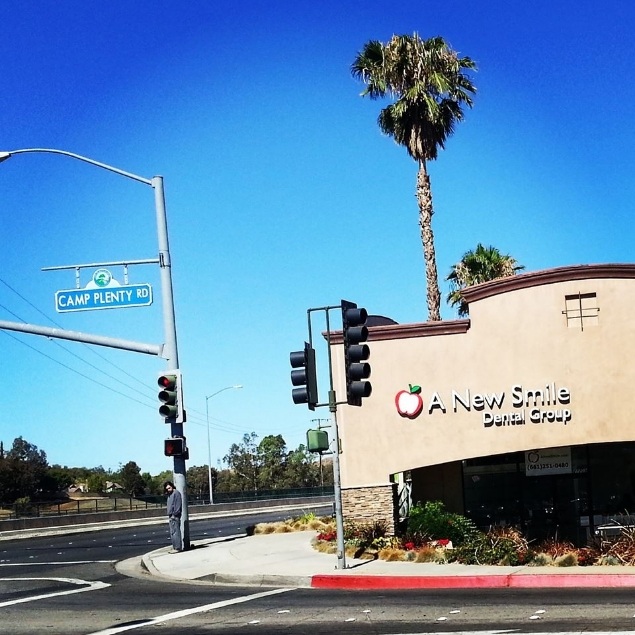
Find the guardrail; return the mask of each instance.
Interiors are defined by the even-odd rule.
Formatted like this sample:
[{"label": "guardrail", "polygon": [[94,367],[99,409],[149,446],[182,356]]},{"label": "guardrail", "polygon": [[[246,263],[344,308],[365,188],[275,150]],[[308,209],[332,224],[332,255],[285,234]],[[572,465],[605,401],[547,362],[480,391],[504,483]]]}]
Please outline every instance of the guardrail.
[{"label": "guardrail", "polygon": [[[151,522],[165,522],[165,508],[158,507],[145,509],[64,515],[13,519],[0,522],[0,540],[7,539],[19,532],[55,529],[83,527],[85,531],[97,530],[115,523],[132,522],[141,524]],[[209,504],[194,506],[190,509],[191,513],[190,519],[211,516],[220,516],[243,511],[248,514],[251,510],[279,507],[295,508],[298,513],[319,508],[333,508],[333,494],[323,496],[309,496],[293,498],[262,499],[247,501]],[[328,509],[324,515],[333,513]]]},{"label": "guardrail", "polygon": [[[4,510],[4,515],[0,512],[0,531],[4,521],[34,518],[61,517],[88,514],[93,514],[147,510],[159,510],[166,507],[166,496],[153,496],[125,497],[118,496],[109,498],[63,500],[41,503],[16,504]],[[329,496],[333,496],[333,487],[319,487],[315,488],[296,488],[280,490],[262,490],[254,492],[240,492],[214,493],[214,504],[245,502],[263,500],[275,500],[295,498]],[[191,508],[209,504],[209,498],[204,496],[194,496],[188,493],[188,504]]]}]

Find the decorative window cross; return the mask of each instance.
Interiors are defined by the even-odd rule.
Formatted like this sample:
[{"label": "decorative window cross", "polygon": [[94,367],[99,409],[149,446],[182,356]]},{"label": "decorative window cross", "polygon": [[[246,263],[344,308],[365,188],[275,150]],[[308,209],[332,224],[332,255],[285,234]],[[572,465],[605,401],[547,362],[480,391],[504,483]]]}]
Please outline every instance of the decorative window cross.
[{"label": "decorative window cross", "polygon": [[596,293],[579,293],[565,296],[565,309],[562,313],[566,316],[567,326],[571,328],[579,325],[583,332],[585,326],[597,326],[599,322],[599,313],[600,309],[597,305],[597,300]]}]

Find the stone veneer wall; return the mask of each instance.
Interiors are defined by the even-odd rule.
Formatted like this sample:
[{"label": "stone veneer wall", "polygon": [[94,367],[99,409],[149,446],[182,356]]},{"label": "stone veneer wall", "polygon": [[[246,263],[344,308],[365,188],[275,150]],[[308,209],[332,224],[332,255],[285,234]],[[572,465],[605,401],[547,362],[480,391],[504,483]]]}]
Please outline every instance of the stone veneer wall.
[{"label": "stone veneer wall", "polygon": [[384,485],[348,488],[342,488],[342,506],[344,521],[349,522],[364,523],[382,520],[388,524],[388,535],[394,535],[398,526],[397,483],[388,483]]}]

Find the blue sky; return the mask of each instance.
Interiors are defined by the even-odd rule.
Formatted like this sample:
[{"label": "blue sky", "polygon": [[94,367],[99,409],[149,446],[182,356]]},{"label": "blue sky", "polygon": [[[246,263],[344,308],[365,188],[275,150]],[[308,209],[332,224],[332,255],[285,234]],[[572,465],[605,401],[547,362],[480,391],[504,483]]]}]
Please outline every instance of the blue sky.
[{"label": "blue sky", "polygon": [[[337,304],[344,298],[403,323],[426,320],[425,281],[414,194],[416,166],[403,149],[381,134],[375,122],[382,104],[359,97],[362,87],[350,75],[350,63],[366,41],[416,31],[423,37],[441,35],[457,50],[478,62],[476,104],[430,168],[435,208],[433,224],[443,297],[449,289],[443,279],[462,254],[482,241],[514,256],[529,271],[572,264],[632,261],[635,139],[632,124],[635,10],[625,2],[403,1],[390,6],[384,2],[193,0],[187,3],[68,0],[23,8],[9,3],[0,8],[0,151],[45,146],[74,152],[148,178],[160,174],[165,178],[179,350],[189,421],[186,427],[192,465],[207,464],[205,397],[236,383],[245,388],[225,391],[209,400],[214,465],[244,433],[282,434],[291,449],[303,441],[312,419],[329,417],[327,411],[312,412],[291,402],[288,355],[307,338],[306,309]],[[163,342],[158,272],[153,264],[130,268],[130,283],[152,283],[157,298],[152,307],[56,314],[54,292],[75,287],[73,271],[41,272],[42,267],[157,257],[153,191],[147,186],[62,156],[35,154],[14,157],[0,165],[0,196],[4,247],[0,255],[0,318],[152,343]],[[165,363],[155,357],[0,331],[5,403],[0,423],[0,437],[7,448],[18,435],[45,451],[51,464],[113,468],[132,460],[153,474],[172,467],[162,448],[169,431],[156,413],[156,377]],[[456,317],[444,302],[442,317]]]}]

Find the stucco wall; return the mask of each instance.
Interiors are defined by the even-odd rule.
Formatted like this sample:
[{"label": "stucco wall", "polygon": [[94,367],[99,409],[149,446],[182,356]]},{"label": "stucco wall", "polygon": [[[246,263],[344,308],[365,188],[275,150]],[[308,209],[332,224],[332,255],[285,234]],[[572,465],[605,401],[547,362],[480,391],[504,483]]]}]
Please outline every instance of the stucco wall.
[{"label": "stucco wall", "polygon": [[[360,407],[342,407],[338,412],[339,433],[342,442],[341,475],[344,488],[388,482],[390,474],[422,466],[436,465],[469,458],[513,451],[600,442],[633,440],[635,431],[631,405],[635,384],[635,328],[632,311],[635,288],[635,265],[621,265],[619,278],[607,277],[608,265],[594,278],[592,268],[576,269],[576,275],[549,278],[545,284],[537,277],[510,287],[490,294],[482,293],[470,303],[470,321],[454,333],[432,330],[425,324],[417,326],[371,328],[370,344],[373,393]],[[568,326],[565,311],[565,295],[595,293],[599,313],[581,329],[579,323]],[[395,405],[395,395],[410,385],[420,385],[424,410],[414,418],[401,417]],[[342,345],[333,346],[337,396],[344,395]],[[485,425],[485,417],[497,416],[525,417],[515,425]],[[569,421],[530,421],[531,411],[554,412]],[[549,399],[525,400],[522,406],[514,403],[514,396],[541,389]],[[453,392],[469,404],[465,407],[452,398]],[[446,322],[448,332],[453,323]]]}]

